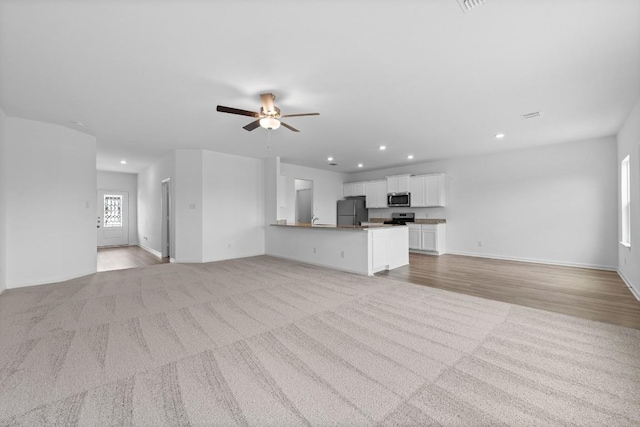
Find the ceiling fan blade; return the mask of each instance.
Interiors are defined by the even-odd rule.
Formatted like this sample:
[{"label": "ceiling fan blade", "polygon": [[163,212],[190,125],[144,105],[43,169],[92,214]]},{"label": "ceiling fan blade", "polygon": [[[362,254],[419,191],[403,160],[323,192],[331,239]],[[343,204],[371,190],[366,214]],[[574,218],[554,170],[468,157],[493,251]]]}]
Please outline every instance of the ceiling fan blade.
[{"label": "ceiling fan blade", "polygon": [[300,132],[300,131],[285,123],[281,121],[280,120],[281,125],[291,130],[292,131],[296,132]]},{"label": "ceiling fan blade", "polygon": [[271,93],[265,93],[260,95],[260,97],[263,109],[266,114],[267,114],[275,112],[274,107],[274,105],[275,95]]},{"label": "ceiling fan blade", "polygon": [[245,126],[242,127],[248,131],[251,131],[255,129],[260,126],[260,120],[255,120],[257,121],[252,122]]},{"label": "ceiling fan blade", "polygon": [[235,108],[218,105],[217,107],[217,111],[220,112],[228,113],[247,116],[254,117],[259,117],[259,113]]},{"label": "ceiling fan blade", "polygon": [[292,114],[282,115],[279,117],[290,117],[307,116],[312,116],[319,115],[319,113],[300,113],[298,114]]}]

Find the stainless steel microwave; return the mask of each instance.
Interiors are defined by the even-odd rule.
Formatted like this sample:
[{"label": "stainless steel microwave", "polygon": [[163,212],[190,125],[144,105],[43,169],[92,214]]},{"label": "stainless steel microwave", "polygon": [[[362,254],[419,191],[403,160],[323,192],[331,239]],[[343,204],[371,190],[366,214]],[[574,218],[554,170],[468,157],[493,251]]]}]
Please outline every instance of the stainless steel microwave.
[{"label": "stainless steel microwave", "polygon": [[403,192],[401,193],[388,193],[387,198],[387,207],[409,207],[411,201],[410,192]]}]

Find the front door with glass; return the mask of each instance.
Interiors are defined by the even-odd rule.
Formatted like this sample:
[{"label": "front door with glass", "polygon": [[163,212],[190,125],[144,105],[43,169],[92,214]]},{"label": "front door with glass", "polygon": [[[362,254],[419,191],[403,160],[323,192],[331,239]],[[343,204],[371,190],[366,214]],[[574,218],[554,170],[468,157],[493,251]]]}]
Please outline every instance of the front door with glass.
[{"label": "front door with glass", "polygon": [[97,243],[98,247],[128,245],[129,241],[128,236],[129,232],[128,227],[128,192],[99,190],[97,196]]}]

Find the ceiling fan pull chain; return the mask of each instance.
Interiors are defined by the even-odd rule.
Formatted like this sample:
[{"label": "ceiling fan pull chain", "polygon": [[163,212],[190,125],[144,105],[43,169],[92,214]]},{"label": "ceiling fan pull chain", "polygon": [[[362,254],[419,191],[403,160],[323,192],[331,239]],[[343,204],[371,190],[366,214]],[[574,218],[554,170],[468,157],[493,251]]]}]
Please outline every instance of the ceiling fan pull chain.
[{"label": "ceiling fan pull chain", "polygon": [[267,148],[270,155],[271,153],[271,149],[270,145],[271,133],[272,129],[267,129],[267,136],[268,134],[267,143]]}]

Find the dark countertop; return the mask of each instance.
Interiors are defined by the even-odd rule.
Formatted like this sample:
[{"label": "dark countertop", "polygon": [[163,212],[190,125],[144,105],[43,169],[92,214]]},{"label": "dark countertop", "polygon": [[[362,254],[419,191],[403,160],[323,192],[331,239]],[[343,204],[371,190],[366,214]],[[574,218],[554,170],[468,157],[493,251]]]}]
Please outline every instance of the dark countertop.
[{"label": "dark countertop", "polygon": [[391,225],[386,225],[364,226],[340,226],[329,224],[316,224],[314,225],[306,223],[298,223],[294,224],[270,224],[271,226],[288,227],[298,228],[334,230],[345,231],[363,231],[374,230],[384,228],[392,228],[397,226]]},{"label": "dark countertop", "polygon": [[[442,219],[420,218],[416,218],[414,224],[442,224],[446,223],[446,219]],[[391,220],[391,218],[370,218],[368,222],[383,223],[387,221]]]}]

